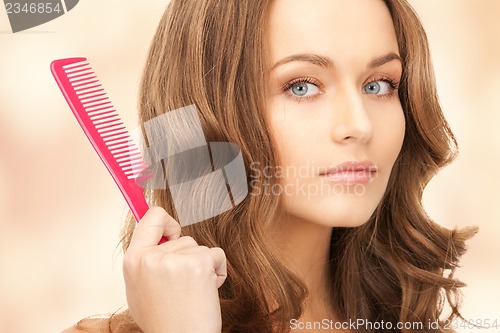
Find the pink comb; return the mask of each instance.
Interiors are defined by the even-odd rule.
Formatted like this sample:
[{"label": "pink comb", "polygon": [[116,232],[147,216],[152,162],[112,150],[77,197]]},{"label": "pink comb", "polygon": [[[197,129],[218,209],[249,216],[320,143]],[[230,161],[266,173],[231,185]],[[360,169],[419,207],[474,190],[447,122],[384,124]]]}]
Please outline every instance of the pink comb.
[{"label": "pink comb", "polygon": [[[137,221],[141,219],[149,208],[143,194],[142,188],[136,183],[142,183],[153,175],[144,161],[141,152],[133,142],[129,134],[94,73],[86,58],[80,57],[56,60],[51,63],[51,71],[62,93],[87,137],[105,165],[119,188]],[[160,244],[168,239],[162,237]]]}]

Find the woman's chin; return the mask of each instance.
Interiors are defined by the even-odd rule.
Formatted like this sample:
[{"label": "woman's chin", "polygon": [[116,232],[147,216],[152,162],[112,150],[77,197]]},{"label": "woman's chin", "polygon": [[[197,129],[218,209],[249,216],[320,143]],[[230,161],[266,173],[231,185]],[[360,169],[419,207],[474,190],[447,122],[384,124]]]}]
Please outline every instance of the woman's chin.
[{"label": "woman's chin", "polygon": [[331,208],[327,209],[323,209],[309,210],[305,209],[300,211],[292,212],[292,216],[307,223],[328,227],[358,227],[366,223],[370,218],[374,210],[369,210],[364,207],[360,207],[359,209],[353,210],[345,208],[340,210]]},{"label": "woman's chin", "polygon": [[317,223],[325,226],[334,227],[358,227],[366,223],[370,219],[371,214],[350,214],[349,216],[345,216],[337,213],[333,213],[333,214],[325,216],[316,222]]},{"label": "woman's chin", "polygon": [[371,196],[358,197],[350,196],[338,196],[334,198],[323,198],[319,200],[304,200],[296,198],[290,198],[285,199],[285,209],[289,215],[294,216],[301,220],[323,226],[334,227],[357,227],[366,223],[372,215],[380,201],[380,196],[371,194]]}]

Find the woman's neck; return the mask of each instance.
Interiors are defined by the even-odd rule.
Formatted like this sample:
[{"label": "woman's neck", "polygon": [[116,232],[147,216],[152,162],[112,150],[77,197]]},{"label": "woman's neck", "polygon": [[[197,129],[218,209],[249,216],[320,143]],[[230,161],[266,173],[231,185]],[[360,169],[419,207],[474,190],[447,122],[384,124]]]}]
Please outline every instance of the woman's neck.
[{"label": "woman's neck", "polygon": [[331,283],[329,276],[329,258],[332,227],[318,225],[290,216],[286,216],[286,218],[275,224],[276,228],[273,231],[273,239],[276,240],[277,255],[291,271],[297,274],[304,282],[308,290],[309,294],[306,300],[304,317],[308,320],[314,320],[331,319],[332,315],[329,287]]}]

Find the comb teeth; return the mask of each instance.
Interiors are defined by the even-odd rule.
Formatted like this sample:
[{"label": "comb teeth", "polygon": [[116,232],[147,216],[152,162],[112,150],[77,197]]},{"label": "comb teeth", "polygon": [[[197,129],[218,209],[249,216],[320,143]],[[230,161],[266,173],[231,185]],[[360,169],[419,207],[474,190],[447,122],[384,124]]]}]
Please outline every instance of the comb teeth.
[{"label": "comb teeth", "polygon": [[86,113],[86,115],[95,128],[104,143],[122,171],[129,180],[139,178],[147,178],[150,174],[148,167],[143,160],[142,154],[131,139],[122,121],[108,97],[89,63],[85,61],[79,61],[79,62],[68,64],[62,66],[63,71]]}]

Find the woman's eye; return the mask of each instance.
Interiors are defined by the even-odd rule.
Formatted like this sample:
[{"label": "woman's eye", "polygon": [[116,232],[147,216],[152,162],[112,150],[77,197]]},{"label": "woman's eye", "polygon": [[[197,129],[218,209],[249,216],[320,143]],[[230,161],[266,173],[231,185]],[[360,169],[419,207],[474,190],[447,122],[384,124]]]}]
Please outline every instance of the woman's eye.
[{"label": "woman's eye", "polygon": [[381,95],[386,95],[391,93],[394,88],[392,87],[390,83],[382,80],[378,80],[380,81],[376,81],[368,83],[363,89],[364,93],[368,94]]},{"label": "woman's eye", "polygon": [[308,97],[313,96],[319,93],[319,89],[316,85],[312,83],[302,82],[297,82],[290,87],[289,90],[293,95],[300,98],[301,97]]}]

